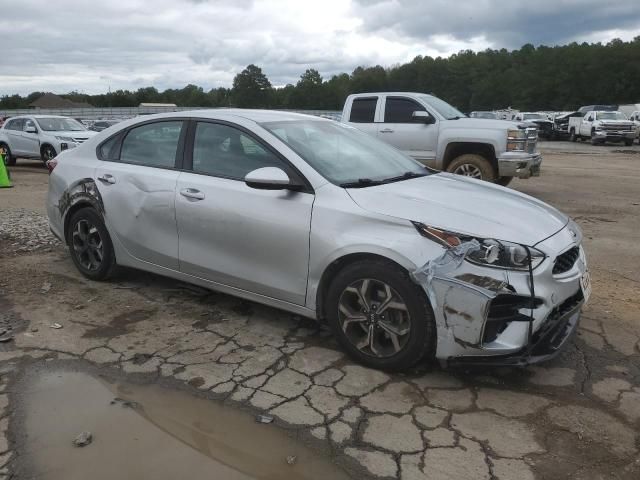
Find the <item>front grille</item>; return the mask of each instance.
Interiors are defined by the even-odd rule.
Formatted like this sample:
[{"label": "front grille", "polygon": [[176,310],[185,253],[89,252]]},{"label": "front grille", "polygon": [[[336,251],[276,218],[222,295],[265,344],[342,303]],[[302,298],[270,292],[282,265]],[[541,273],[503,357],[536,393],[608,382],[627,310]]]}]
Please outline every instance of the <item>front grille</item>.
[{"label": "front grille", "polygon": [[563,253],[557,257],[552,271],[553,274],[559,274],[564,273],[568,271],[573,267],[579,256],[579,247],[575,246]]},{"label": "front grille", "polygon": [[603,125],[602,128],[603,130],[608,131],[619,132],[617,131],[626,132],[632,132],[634,131],[634,127],[630,125]]}]

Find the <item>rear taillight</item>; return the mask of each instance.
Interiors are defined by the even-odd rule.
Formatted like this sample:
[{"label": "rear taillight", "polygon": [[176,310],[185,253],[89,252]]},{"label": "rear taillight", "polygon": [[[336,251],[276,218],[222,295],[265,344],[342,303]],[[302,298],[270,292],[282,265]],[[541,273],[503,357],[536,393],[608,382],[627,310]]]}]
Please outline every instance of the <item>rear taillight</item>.
[{"label": "rear taillight", "polygon": [[46,162],[46,165],[48,169],[49,174],[51,174],[54,169],[57,165],[58,163],[56,159],[51,159]]}]

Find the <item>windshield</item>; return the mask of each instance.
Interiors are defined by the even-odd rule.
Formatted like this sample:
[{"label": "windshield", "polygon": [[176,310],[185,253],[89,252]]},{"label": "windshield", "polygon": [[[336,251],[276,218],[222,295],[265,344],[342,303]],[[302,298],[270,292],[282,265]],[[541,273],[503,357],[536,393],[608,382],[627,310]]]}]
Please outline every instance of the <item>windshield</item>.
[{"label": "windshield", "polygon": [[319,173],[334,184],[345,186],[365,186],[430,174],[431,171],[416,161],[384,143],[352,127],[335,122],[306,120],[300,121],[269,122],[260,124],[285,143]]},{"label": "windshield", "polygon": [[523,120],[542,119],[546,119],[546,117],[544,115],[536,113],[526,113],[528,114],[523,114]]},{"label": "windshield", "polygon": [[446,119],[450,120],[460,118],[466,117],[466,115],[461,112],[454,107],[450,105],[446,102],[436,97],[429,95],[420,95],[421,98],[430,106]]},{"label": "windshield", "polygon": [[620,112],[614,111],[616,112],[598,112],[597,111],[596,116],[598,120],[627,120],[625,116]]},{"label": "windshield", "polygon": [[37,118],[36,120],[41,129],[45,131],[84,131],[86,130],[84,126],[75,120],[70,118],[46,117],[42,118]]}]

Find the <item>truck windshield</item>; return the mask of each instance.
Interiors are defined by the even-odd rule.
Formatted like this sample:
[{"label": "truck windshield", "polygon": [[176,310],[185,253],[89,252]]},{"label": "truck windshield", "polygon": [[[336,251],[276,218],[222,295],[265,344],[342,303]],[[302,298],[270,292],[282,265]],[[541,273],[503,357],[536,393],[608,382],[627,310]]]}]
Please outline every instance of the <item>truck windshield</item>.
[{"label": "truck windshield", "polygon": [[37,118],[36,120],[41,129],[45,131],[82,131],[87,130],[80,123],[73,119],[69,118],[45,117],[41,118]]},{"label": "truck windshield", "polygon": [[450,105],[446,102],[438,98],[431,95],[420,95],[419,97],[446,119],[450,120],[467,117],[461,112],[454,107]]},{"label": "truck windshield", "polygon": [[298,120],[294,121],[264,122],[262,126],[285,143],[326,179],[335,184],[346,187],[364,187],[427,175],[433,172],[416,161],[384,143],[352,127],[331,121]]},{"label": "truck windshield", "polygon": [[613,112],[597,112],[595,117],[599,120],[627,120],[626,117],[620,112],[617,111]]}]

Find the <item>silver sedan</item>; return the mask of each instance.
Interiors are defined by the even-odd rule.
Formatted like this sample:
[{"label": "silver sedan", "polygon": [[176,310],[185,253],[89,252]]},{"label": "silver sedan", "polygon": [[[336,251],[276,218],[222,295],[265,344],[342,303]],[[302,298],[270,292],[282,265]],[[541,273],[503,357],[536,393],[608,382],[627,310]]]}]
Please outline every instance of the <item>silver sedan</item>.
[{"label": "silver sedan", "polygon": [[291,113],[229,109],[153,115],[122,122],[52,160],[47,207],[51,230],[68,245],[72,260],[83,275],[94,280],[107,280],[119,266],[147,270],[316,319],[329,325],[343,348],[363,364],[382,369],[405,369],[425,358],[436,358],[445,363],[526,364],[548,359],[561,350],[576,329],[581,308],[591,292],[580,228],[563,213],[529,196],[478,180],[432,171],[376,139],[334,121]]}]

